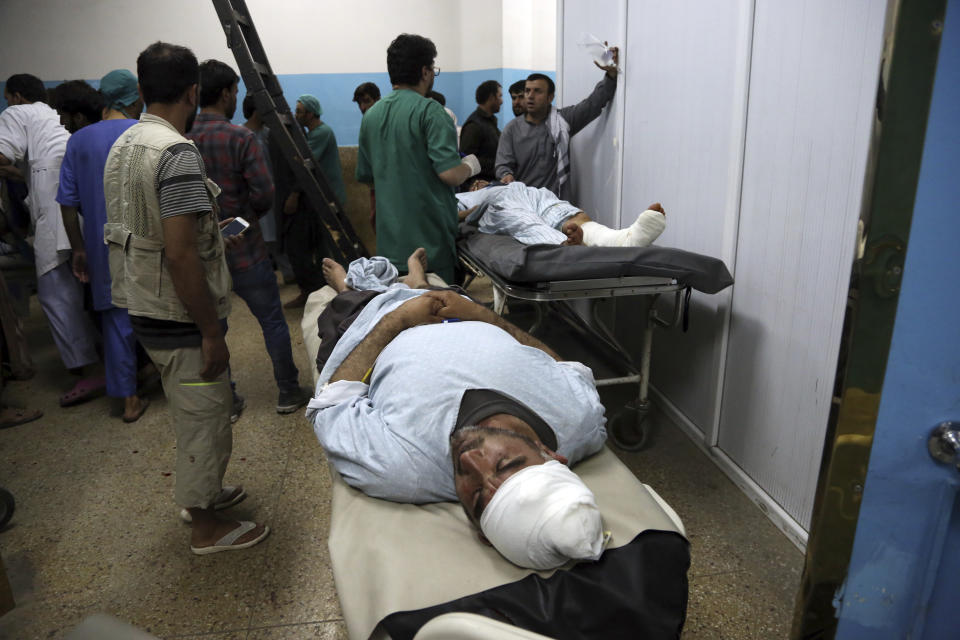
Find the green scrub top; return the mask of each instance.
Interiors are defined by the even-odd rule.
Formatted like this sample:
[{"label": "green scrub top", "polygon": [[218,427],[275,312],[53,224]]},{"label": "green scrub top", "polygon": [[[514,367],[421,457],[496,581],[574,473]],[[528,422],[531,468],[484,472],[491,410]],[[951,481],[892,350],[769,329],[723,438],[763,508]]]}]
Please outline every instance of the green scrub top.
[{"label": "green scrub top", "polygon": [[333,131],[326,123],[322,123],[307,134],[307,142],[313,156],[334,193],[341,207],[346,207],[346,195],[337,142]]},{"label": "green scrub top", "polygon": [[373,105],[362,118],[356,175],[358,181],[374,185],[376,192],[376,222],[377,252],[386,257],[403,273],[407,271],[406,260],[417,247],[423,246],[427,251],[428,268],[452,284],[456,259],[457,207],[453,188],[443,183],[437,175],[461,164],[454,123],[440,104],[409,89],[400,89],[393,92]]}]

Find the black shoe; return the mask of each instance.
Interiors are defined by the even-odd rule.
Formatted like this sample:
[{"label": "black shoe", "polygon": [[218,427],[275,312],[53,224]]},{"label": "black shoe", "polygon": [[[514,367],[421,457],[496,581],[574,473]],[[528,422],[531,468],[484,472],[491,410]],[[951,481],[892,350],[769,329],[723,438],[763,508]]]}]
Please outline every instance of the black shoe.
[{"label": "black shoe", "polygon": [[312,392],[308,389],[303,387],[287,392],[280,391],[278,402],[276,406],[276,410],[278,414],[287,414],[292,413],[306,404],[312,397]]}]

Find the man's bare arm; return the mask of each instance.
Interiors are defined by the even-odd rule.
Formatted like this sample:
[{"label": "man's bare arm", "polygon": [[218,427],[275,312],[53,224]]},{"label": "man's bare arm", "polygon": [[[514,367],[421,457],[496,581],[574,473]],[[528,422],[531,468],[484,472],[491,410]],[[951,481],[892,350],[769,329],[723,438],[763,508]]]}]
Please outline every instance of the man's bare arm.
[{"label": "man's bare arm", "polygon": [[452,291],[433,291],[423,294],[443,301],[443,307],[439,310],[438,315],[443,318],[456,318],[462,320],[487,322],[502,329],[523,345],[539,349],[558,361],[562,360],[559,355],[544,343],[496,314],[491,310],[467,299]]},{"label": "man's bare arm", "polygon": [[217,377],[226,369],[229,355],[212,295],[206,282],[205,271],[196,245],[197,227],[197,216],[193,214],[168,216],[162,219],[165,247],[164,251],[168,270],[178,297],[198,327],[202,336],[202,348],[204,359],[204,368],[200,376],[209,380]]},{"label": "man's bare arm", "polygon": [[76,207],[60,205],[64,227],[66,232],[73,252],[72,263],[72,268],[75,276],[82,282],[89,282],[89,276],[87,269],[86,253],[79,221],[78,211]]},{"label": "man's bare arm", "polygon": [[407,301],[397,309],[383,316],[377,324],[337,368],[331,377],[330,382],[342,380],[351,380],[367,382],[367,372],[371,371],[382,350],[404,330],[421,324],[436,323],[442,321],[437,312],[443,304],[438,300],[425,294]]}]

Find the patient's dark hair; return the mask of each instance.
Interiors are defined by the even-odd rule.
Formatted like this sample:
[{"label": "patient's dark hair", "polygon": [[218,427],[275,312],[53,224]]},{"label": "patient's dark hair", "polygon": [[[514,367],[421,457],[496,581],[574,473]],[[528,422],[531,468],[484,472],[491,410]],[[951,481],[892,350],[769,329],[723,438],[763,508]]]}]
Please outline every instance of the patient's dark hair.
[{"label": "patient's dark hair", "polygon": [[475,100],[478,105],[486,102],[491,96],[495,96],[498,89],[502,86],[495,80],[489,80],[480,84],[477,88],[475,94]]},{"label": "patient's dark hair", "polygon": [[139,54],[137,61],[137,75],[144,101],[148,105],[155,103],[173,104],[179,101],[184,94],[191,86],[199,83],[199,64],[195,55],[189,48],[157,41]]},{"label": "patient's dark hair", "polygon": [[10,76],[6,81],[5,89],[11,96],[19,92],[25,100],[31,102],[47,102],[47,92],[42,81],[37,77],[30,74],[23,73]]},{"label": "patient's dark hair", "polygon": [[526,82],[538,80],[544,80],[547,85],[549,95],[554,95],[555,91],[555,85],[552,79],[547,76],[547,75],[539,73],[532,73],[526,78]]},{"label": "patient's dark hair", "polygon": [[216,104],[220,98],[223,90],[230,90],[238,81],[239,77],[229,65],[217,60],[211,59],[203,62],[200,66],[200,85],[198,101],[201,108]]},{"label": "patient's dark hair", "polygon": [[525,84],[526,80],[522,79],[512,84],[509,88],[509,93],[512,95],[519,94],[523,94],[525,89]]},{"label": "patient's dark hair", "polygon": [[102,118],[102,110],[104,106],[104,102],[100,93],[85,81],[81,80],[72,80],[60,84],[50,91],[51,107],[62,113],[73,115],[80,114],[84,116],[89,123],[99,122]]},{"label": "patient's dark hair", "polygon": [[432,66],[437,55],[437,51],[433,42],[427,38],[412,34],[401,34],[390,44],[387,50],[387,64],[389,77],[392,84],[415,85],[420,82],[422,68]]},{"label": "patient's dark hair", "polygon": [[375,102],[381,98],[381,93],[379,88],[374,82],[365,82],[358,86],[355,90],[353,98],[353,101],[359,103],[361,98],[364,96],[371,98]]},{"label": "patient's dark hair", "polygon": [[426,97],[434,100],[439,103],[443,106],[446,106],[446,100],[444,94],[432,90],[426,94]]}]

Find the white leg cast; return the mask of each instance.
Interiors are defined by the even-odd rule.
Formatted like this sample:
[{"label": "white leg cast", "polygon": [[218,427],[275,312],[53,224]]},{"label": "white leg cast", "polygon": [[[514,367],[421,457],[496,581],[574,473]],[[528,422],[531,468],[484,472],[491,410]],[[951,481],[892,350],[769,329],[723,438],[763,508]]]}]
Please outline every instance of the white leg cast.
[{"label": "white leg cast", "polygon": [[665,230],[666,223],[664,214],[653,210],[646,210],[640,214],[635,222],[628,228],[629,236],[629,246],[645,247],[653,243],[661,234]]},{"label": "white leg cast", "polygon": [[581,228],[583,232],[583,244],[587,246],[628,246],[629,229],[615,230],[594,221],[582,223]]}]

